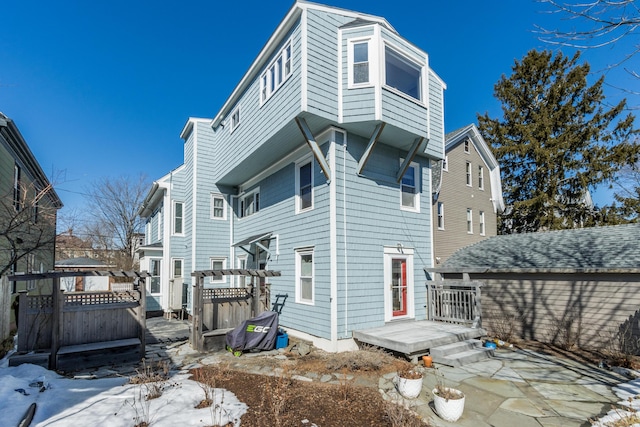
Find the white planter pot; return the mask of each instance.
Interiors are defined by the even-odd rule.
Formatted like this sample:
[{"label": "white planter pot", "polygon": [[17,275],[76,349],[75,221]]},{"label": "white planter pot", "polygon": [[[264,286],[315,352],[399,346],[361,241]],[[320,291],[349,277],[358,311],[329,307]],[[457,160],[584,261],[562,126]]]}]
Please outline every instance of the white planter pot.
[{"label": "white planter pot", "polygon": [[404,397],[409,399],[413,399],[417,397],[420,393],[422,389],[423,379],[424,378],[414,379],[403,378],[396,375],[395,381],[398,392]]},{"label": "white planter pot", "polygon": [[465,398],[463,393],[458,390],[446,388],[459,393],[462,397],[458,399],[445,399],[437,394],[437,389],[433,389],[432,392],[434,396],[434,404],[436,412],[442,419],[451,422],[457,421],[462,415],[464,408]]}]

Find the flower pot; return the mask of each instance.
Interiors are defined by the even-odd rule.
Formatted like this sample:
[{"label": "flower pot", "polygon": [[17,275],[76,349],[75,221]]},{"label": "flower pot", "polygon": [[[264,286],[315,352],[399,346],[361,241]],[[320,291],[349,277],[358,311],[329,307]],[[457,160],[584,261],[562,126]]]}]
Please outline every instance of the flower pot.
[{"label": "flower pot", "polygon": [[422,377],[416,379],[406,378],[399,376],[398,375],[395,379],[397,391],[404,397],[408,399],[413,399],[417,397],[420,393],[422,389],[423,379]]},{"label": "flower pot", "polygon": [[426,356],[422,356],[423,363],[425,367],[429,368],[432,367],[432,356],[428,355],[424,355]]},{"label": "flower pot", "polygon": [[440,417],[446,421],[453,422],[457,421],[461,416],[464,410],[465,396],[460,390],[444,387],[445,392],[446,391],[462,396],[458,398],[446,398],[440,395],[437,388],[433,389],[435,411]]}]

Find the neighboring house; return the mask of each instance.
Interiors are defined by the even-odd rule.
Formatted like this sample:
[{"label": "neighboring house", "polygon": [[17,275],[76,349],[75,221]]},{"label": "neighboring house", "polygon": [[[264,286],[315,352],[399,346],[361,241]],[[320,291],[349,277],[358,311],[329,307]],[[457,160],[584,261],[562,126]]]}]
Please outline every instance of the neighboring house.
[{"label": "neighboring house", "polygon": [[[139,213],[147,220],[145,244],[139,249],[141,269],[151,272],[148,309],[177,309],[178,289],[192,290],[191,271],[230,268],[257,268],[281,271],[281,277],[268,278],[272,300],[284,301],[279,321],[293,335],[312,340],[316,345],[332,351],[353,348],[352,331],[381,325],[396,319],[425,319],[426,295],[424,265],[431,265],[431,161],[444,158],[443,109],[444,82],[431,70],[427,53],[399,35],[384,18],[302,1],[295,3],[213,119],[189,119],[180,134],[184,141],[184,164],[153,183]],[[207,279],[207,287],[245,286],[245,281],[227,277],[221,280]]]},{"label": "neighboring house", "polygon": [[440,267],[428,270],[439,274],[445,279],[477,280],[484,283],[482,290],[482,326],[494,335],[511,336],[553,343],[568,348],[577,345],[583,348],[596,348],[640,354],[640,224],[623,225],[496,236],[457,251]]},{"label": "neighboring house", "polygon": [[497,235],[497,217],[505,208],[503,200],[499,166],[489,147],[473,123],[445,135],[445,159],[438,161],[432,161],[433,185],[433,213],[434,259],[436,264],[442,263],[457,250],[470,244]]},{"label": "neighboring house", "polygon": [[[60,279],[60,288],[68,292],[99,291],[110,290],[114,279],[112,276],[97,276],[88,276],[64,277]],[[105,271],[114,267],[100,260],[83,257],[65,259],[56,261],[55,266],[55,270],[60,271]]]},{"label": "neighboring house", "polygon": [[[0,277],[19,272],[47,271],[53,269],[55,254],[55,235],[57,212],[62,204],[13,120],[0,112]],[[15,320],[14,311],[9,309],[16,297],[10,294],[22,290],[45,293],[51,293],[51,282],[24,281],[7,287],[4,283],[0,287],[0,339],[4,339],[9,333],[11,325]]]},{"label": "neighboring house", "polygon": [[90,242],[84,240],[73,234],[73,229],[69,229],[63,233],[58,234],[56,237],[56,260],[81,257],[96,258],[94,251]]}]

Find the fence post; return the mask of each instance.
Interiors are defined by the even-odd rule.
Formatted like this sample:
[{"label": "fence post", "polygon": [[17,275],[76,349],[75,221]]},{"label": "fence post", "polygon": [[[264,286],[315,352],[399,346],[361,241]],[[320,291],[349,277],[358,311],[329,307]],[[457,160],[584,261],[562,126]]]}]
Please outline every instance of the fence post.
[{"label": "fence post", "polygon": [[432,287],[431,283],[428,281],[426,282],[427,292],[427,320],[433,320],[432,295]]},{"label": "fence post", "polygon": [[137,318],[139,330],[138,333],[141,344],[141,358],[145,357],[146,345],[146,282],[147,278],[142,278],[137,281],[138,282],[139,304],[137,310]]},{"label": "fence post", "polygon": [[53,278],[52,301],[52,313],[51,346],[51,352],[49,362],[49,369],[53,370],[57,369],[57,353],[59,349],[63,334],[63,322],[62,320],[64,304],[64,291],[60,287],[60,281],[58,277]]},{"label": "fence post", "polygon": [[482,314],[481,295],[481,291],[482,283],[476,283],[475,289],[477,310],[476,316],[478,320],[477,325],[478,329],[482,327]]},{"label": "fence post", "polygon": [[202,334],[202,287],[204,278],[196,275],[193,287],[193,307],[194,307],[192,319],[191,343],[195,350],[202,351],[202,343],[203,339]]},{"label": "fence post", "polygon": [[18,351],[29,351],[28,344],[29,338],[27,320],[27,313],[29,308],[27,292],[26,290],[20,290],[18,297],[18,310],[17,317],[16,321],[18,325]]},{"label": "fence post", "polygon": [[3,340],[9,336],[10,332],[11,304],[11,296],[9,282],[7,276],[2,276],[0,280],[0,340]]},{"label": "fence post", "polygon": [[256,280],[256,276],[252,276],[253,294],[253,317],[258,316],[260,313],[260,303],[261,305],[260,296],[260,280]]}]

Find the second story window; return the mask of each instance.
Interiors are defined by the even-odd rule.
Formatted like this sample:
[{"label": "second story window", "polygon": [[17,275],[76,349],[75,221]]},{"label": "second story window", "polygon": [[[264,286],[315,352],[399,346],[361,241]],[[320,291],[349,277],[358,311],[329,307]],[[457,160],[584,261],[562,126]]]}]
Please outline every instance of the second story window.
[{"label": "second story window", "polygon": [[444,171],[448,171],[448,156],[445,156],[443,160],[442,166],[442,170]]},{"label": "second story window", "polygon": [[419,101],[422,101],[422,67],[387,46],[385,48],[385,84]]},{"label": "second story window", "polygon": [[466,162],[466,185],[468,186],[472,186],[472,181],[471,164],[470,162]]},{"label": "second story window", "polygon": [[478,186],[480,190],[484,189],[484,171],[483,166],[479,166],[478,169]]},{"label": "second story window", "polygon": [[211,219],[215,219],[226,220],[226,213],[224,196],[220,194],[211,194],[211,213],[210,215]]},{"label": "second story window", "polygon": [[412,163],[407,170],[401,181],[401,207],[406,210],[419,211],[419,200],[418,175],[419,169],[418,164]]},{"label": "second story window", "polygon": [[14,165],[14,172],[13,195],[13,201],[14,207],[16,211],[20,211],[22,207],[22,202],[21,179],[21,169],[18,165]]},{"label": "second story window", "polygon": [[473,226],[472,219],[473,213],[472,209],[468,208],[467,209],[466,219],[467,227],[467,232],[468,234],[472,234],[473,232]]},{"label": "second story window", "polygon": [[313,208],[313,163],[307,160],[296,165],[296,213],[302,212]]},{"label": "second story window", "polygon": [[438,202],[437,205],[437,223],[438,229],[443,230],[444,230],[444,206],[443,202]]},{"label": "second story window", "polygon": [[466,153],[470,153],[470,142],[468,139],[464,141],[464,152]]},{"label": "second story window", "polygon": [[239,126],[240,122],[240,107],[237,107],[233,112],[231,115],[231,127],[230,132],[232,132]]},{"label": "second story window", "polygon": [[353,43],[353,51],[352,55],[353,67],[352,74],[353,84],[355,85],[369,82],[369,55],[368,50],[369,44],[367,40],[363,42]]},{"label": "second story window", "polygon": [[183,202],[174,202],[173,211],[173,234],[183,234]]},{"label": "second story window", "polygon": [[291,39],[285,45],[278,53],[261,76],[260,81],[260,100],[261,104],[265,102],[279,89],[292,73],[292,52]]},{"label": "second story window", "polygon": [[239,211],[240,219],[251,215],[259,211],[260,207],[259,203],[260,197],[259,190],[256,190],[241,197],[240,202]]},{"label": "second story window", "polygon": [[480,211],[479,214],[479,231],[480,235],[485,235],[485,216],[484,211]]}]

